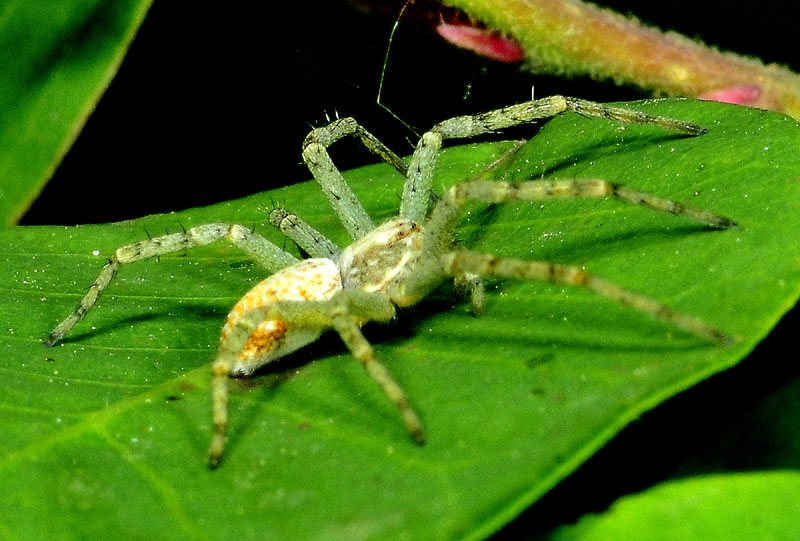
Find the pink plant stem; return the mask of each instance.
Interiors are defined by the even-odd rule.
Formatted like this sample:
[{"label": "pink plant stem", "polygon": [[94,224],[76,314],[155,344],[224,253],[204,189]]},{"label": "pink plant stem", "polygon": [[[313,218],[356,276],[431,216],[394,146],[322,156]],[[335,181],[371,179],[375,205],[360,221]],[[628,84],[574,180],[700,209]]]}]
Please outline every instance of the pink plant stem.
[{"label": "pink plant stem", "polygon": [[617,84],[633,84],[660,95],[710,98],[781,111],[800,119],[800,76],[778,65],[765,65],[756,59],[719,51],[674,32],[665,32],[645,26],[636,20],[579,0],[442,0],[446,4],[461,9],[476,19],[516,40],[523,48],[527,65],[534,71],[614,80]]}]

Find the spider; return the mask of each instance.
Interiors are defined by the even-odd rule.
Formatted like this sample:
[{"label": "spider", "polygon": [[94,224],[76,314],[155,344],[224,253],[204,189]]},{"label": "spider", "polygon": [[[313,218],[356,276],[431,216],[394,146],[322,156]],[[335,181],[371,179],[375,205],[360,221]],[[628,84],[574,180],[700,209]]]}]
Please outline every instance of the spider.
[{"label": "spider", "polygon": [[[301,261],[245,226],[217,222],[123,246],[115,251],[74,311],[55,327],[44,344],[54,346],[86,315],[123,265],[226,239],[272,272],[236,303],[223,326],[217,355],[212,365],[213,434],[209,454],[210,467],[217,468],[223,455],[228,422],[228,376],[248,376],[262,366],[317,340],[325,330],[334,329],[352,354],[398,408],[407,431],[419,445],[426,441],[423,425],[403,390],[376,356],[359,328],[370,321],[387,322],[395,318],[397,309],[416,304],[446,280],[453,279],[458,290],[469,295],[474,313],[480,313],[484,304],[483,277],[542,281],[582,287],[645,313],[714,343],[729,344],[733,339],[711,325],[571,265],[497,257],[457,248],[453,233],[463,203],[474,200],[491,204],[561,198],[611,198],[695,220],[719,229],[736,226],[730,218],[602,180],[533,180],[514,183],[473,179],[454,185],[438,197],[431,190],[439,151],[444,139],[468,138],[571,111],[587,117],[653,125],[688,135],[700,135],[706,130],[692,123],[562,96],[554,96],[469,116],[456,117],[439,123],[422,136],[407,164],[352,118],[341,118],[311,132],[304,141],[302,156],[353,242],[343,249],[300,218],[279,207],[271,211],[269,221],[311,257]],[[327,147],[346,136],[354,136],[406,178],[398,215],[376,227],[328,155]]]}]

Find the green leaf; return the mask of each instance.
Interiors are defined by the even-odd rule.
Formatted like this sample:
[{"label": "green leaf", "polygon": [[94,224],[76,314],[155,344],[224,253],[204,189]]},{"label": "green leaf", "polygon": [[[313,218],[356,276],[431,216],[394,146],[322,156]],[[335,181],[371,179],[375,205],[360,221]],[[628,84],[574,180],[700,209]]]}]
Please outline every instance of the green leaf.
[{"label": "green leaf", "polygon": [[[638,108],[697,122],[710,129],[703,137],[680,137],[652,127],[627,126],[567,114],[549,122],[503,171],[514,178],[600,177],[729,216],[740,223],[739,229],[715,231],[683,219],[612,201],[559,201],[486,207],[470,204],[458,234],[465,244],[481,251],[574,264],[713,324],[739,338],[732,348],[714,345],[576,288],[510,281],[489,281],[486,312],[480,318],[470,317],[466,303],[447,286],[388,325],[367,325],[364,332],[421,414],[430,438],[424,448],[412,444],[391,404],[332,334],[259,372],[254,378],[232,381],[230,441],[223,466],[212,473],[205,464],[210,432],[209,366],[227,309],[264,274],[228,245],[215,245],[122,268],[102,300],[61,346],[50,350],[40,344],[51,328],[70,311],[116,246],[212,220],[249,224],[279,244],[282,238],[266,225],[266,213],[275,201],[293,210],[341,244],[347,238],[314,182],[309,182],[223,204],[116,224],[73,227],[19,227],[3,232],[3,328],[0,336],[1,439],[7,454],[0,461],[0,531],[14,536],[87,537],[113,532],[136,537],[448,538],[487,536],[539,498],[644,411],[743,358],[797,300],[800,289],[800,186],[796,152],[800,131],[795,121],[773,113],[712,103],[663,101],[634,104]],[[348,172],[347,177],[376,220],[395,214],[403,181],[383,164]],[[510,142],[461,146],[446,152],[438,169],[437,190],[476,174],[510,148]]]},{"label": "green leaf", "polygon": [[33,2],[21,0],[3,2],[0,8],[0,89],[0,225],[11,225],[19,219],[52,175],[117,70],[126,50],[153,0],[102,1],[98,0],[71,0],[55,2]]},{"label": "green leaf", "polygon": [[642,493],[621,498],[606,513],[586,516],[573,526],[560,528],[547,538],[554,540],[648,540],[671,539],[694,540],[721,539],[793,539],[797,534],[797,520],[800,515],[800,471],[779,471],[740,474],[712,475],[665,483]]}]

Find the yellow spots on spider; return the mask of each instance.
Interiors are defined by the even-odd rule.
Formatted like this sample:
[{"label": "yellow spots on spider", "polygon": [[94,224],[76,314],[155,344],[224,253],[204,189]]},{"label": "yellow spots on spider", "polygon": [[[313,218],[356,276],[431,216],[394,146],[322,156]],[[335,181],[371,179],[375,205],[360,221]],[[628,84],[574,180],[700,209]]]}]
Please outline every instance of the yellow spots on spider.
[{"label": "yellow spots on spider", "polygon": [[[221,341],[225,341],[240,319],[251,310],[264,307],[279,301],[293,301],[326,300],[342,289],[340,274],[336,264],[330,259],[319,258],[304,260],[272,275],[255,286],[237,302],[229,314],[221,334]],[[294,351],[316,340],[323,333],[321,328],[305,328],[280,320],[265,320],[260,322],[243,347],[231,372],[236,375],[249,375],[260,366]]]}]

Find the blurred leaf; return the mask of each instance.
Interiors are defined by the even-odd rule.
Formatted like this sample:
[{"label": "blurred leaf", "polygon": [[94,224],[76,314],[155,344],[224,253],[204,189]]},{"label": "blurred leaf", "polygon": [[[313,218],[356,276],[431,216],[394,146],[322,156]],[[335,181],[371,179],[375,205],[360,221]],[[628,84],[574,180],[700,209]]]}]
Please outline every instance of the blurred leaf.
[{"label": "blurred leaf", "polygon": [[0,158],[0,225],[11,225],[20,218],[51,176],[71,145],[115,73],[152,0],[126,0],[118,1],[78,0],[35,2],[12,0],[0,5]]},{"label": "blurred leaf", "polygon": [[797,522],[800,515],[800,471],[777,471],[741,474],[713,475],[665,483],[642,493],[621,498],[605,514],[586,516],[573,526],[561,528],[547,538],[554,540],[655,540],[666,539],[696,540],[719,539],[793,539],[797,534]]},{"label": "blurred leaf", "polygon": [[[696,138],[679,137],[652,127],[626,126],[568,115],[552,120],[523,148],[505,174],[519,178],[600,177],[733,217],[742,225],[736,230],[714,231],[681,218],[611,201],[565,201],[485,207],[471,204],[458,233],[475,250],[572,263],[708,321],[740,338],[733,347],[718,347],[579,289],[510,281],[489,283],[487,309],[481,318],[470,317],[466,305],[447,286],[388,325],[368,325],[364,331],[423,417],[430,437],[426,447],[412,444],[391,405],[333,335],[232,386],[230,443],[223,467],[211,473],[205,463],[210,433],[209,369],[221,323],[230,307],[263,273],[228,245],[216,245],[123,268],[99,304],[59,348],[45,349],[40,340],[76,303],[114,247],[154,234],[211,221],[230,221],[254,226],[274,242],[284,242],[265,222],[273,201],[287,206],[342,244],[347,239],[315,183],[309,182],[223,204],[118,224],[74,227],[20,227],[3,232],[3,312],[6,327],[0,334],[1,435],[7,457],[0,459],[0,530],[16,536],[91,537],[113,531],[121,536],[154,537],[432,538],[483,537],[496,530],[564,478],[642,412],[744,357],[796,301],[800,290],[800,169],[795,156],[800,132],[795,121],[773,113],[712,103],[663,101],[634,106],[704,124],[710,133]],[[403,180],[381,164],[352,171],[346,175],[374,218],[395,214]],[[509,148],[509,143],[464,145],[447,151],[438,170],[437,189],[474,175]]]}]

